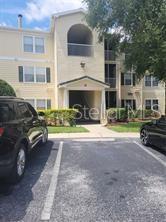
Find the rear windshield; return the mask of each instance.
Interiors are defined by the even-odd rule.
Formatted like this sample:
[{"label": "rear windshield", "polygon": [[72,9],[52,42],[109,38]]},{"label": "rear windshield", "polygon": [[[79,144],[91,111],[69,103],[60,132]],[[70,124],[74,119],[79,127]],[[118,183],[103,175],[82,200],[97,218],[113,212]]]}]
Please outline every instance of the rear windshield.
[{"label": "rear windshield", "polygon": [[7,122],[15,119],[14,107],[13,104],[0,103],[0,123],[5,122]]}]

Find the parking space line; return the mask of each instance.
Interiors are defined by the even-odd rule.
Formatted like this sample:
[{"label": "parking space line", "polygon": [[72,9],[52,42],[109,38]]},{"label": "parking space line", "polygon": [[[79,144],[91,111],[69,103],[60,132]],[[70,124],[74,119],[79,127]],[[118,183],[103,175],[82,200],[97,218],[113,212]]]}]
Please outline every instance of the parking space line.
[{"label": "parking space line", "polygon": [[79,139],[72,139],[72,141],[77,142],[113,142],[116,140],[113,138],[91,138],[85,139],[87,138],[83,138]]},{"label": "parking space line", "polygon": [[51,216],[52,209],[55,196],[56,190],[58,179],[58,177],[60,169],[61,160],[63,147],[63,141],[61,141],[59,145],[59,148],[57,156],[53,169],[51,181],[46,198],[44,205],[43,212],[42,210],[41,217],[41,221],[49,221]]},{"label": "parking space line", "polygon": [[166,167],[166,162],[165,162],[158,157],[153,153],[147,149],[142,145],[139,143],[135,141],[133,142],[137,145],[143,150],[155,159],[159,162],[165,167]]}]

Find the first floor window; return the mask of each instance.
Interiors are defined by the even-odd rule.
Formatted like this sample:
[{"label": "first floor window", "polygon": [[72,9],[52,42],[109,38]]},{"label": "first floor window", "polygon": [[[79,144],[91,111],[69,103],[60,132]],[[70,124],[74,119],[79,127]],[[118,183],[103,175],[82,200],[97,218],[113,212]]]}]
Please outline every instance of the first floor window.
[{"label": "first floor window", "polygon": [[26,102],[30,103],[35,109],[35,100],[33,99],[26,99]]},{"label": "first floor window", "polygon": [[145,100],[145,109],[150,110],[158,110],[159,108],[159,103],[157,99],[149,99]]},{"label": "first floor window", "polygon": [[44,99],[38,99],[36,102],[36,108],[39,110],[43,110],[47,109],[46,100]]},{"label": "first floor window", "polygon": [[135,110],[136,108],[136,100],[133,100],[129,99],[127,100],[122,100],[121,104],[122,108],[128,107],[127,108]]},{"label": "first floor window", "polygon": [[24,67],[24,82],[34,82],[35,81],[34,74],[34,67]]}]

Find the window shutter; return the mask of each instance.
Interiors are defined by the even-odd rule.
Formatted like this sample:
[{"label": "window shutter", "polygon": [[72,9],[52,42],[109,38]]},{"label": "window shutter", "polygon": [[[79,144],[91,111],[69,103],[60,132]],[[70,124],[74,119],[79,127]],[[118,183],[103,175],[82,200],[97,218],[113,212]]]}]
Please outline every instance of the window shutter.
[{"label": "window shutter", "polygon": [[18,68],[19,74],[19,82],[23,82],[23,66],[19,66]]},{"label": "window shutter", "polygon": [[51,109],[51,100],[47,100],[47,109]]},{"label": "window shutter", "polygon": [[136,110],[136,100],[133,100],[133,110]]},{"label": "window shutter", "polygon": [[121,100],[121,108],[124,108],[125,106],[125,100]]},{"label": "window shutter", "polygon": [[124,73],[121,73],[121,85],[124,85]]},{"label": "window shutter", "polygon": [[134,73],[133,75],[133,86],[137,85],[136,84],[136,77]]},{"label": "window shutter", "polygon": [[47,83],[50,83],[51,81],[51,75],[50,68],[46,68],[46,77]]}]

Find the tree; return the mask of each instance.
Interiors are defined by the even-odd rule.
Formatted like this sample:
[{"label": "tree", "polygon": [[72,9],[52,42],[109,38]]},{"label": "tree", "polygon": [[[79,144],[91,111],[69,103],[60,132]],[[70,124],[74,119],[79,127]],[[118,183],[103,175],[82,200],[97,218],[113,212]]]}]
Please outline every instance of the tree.
[{"label": "tree", "polygon": [[0,96],[16,96],[14,89],[6,82],[4,80],[0,80]]},{"label": "tree", "polygon": [[106,37],[113,44],[114,50],[126,53],[126,62],[125,60],[126,69],[130,69],[133,67],[139,79],[147,73],[151,74],[155,76],[160,80],[166,81],[166,0],[84,0],[87,4],[88,8],[87,21],[91,27],[99,32],[99,40]]}]

